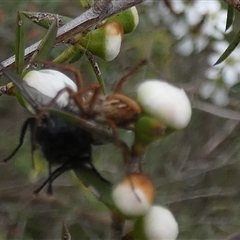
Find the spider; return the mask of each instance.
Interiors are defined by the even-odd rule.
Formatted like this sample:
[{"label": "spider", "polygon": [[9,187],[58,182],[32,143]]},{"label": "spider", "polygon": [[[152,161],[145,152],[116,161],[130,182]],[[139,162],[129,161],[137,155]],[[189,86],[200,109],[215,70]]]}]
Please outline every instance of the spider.
[{"label": "spider", "polygon": [[[93,140],[92,136],[89,132],[82,128],[56,116],[53,116],[45,113],[42,118],[32,117],[27,119],[24,123],[22,127],[18,145],[10,155],[2,161],[6,162],[9,160],[15,155],[22,145],[28,128],[30,128],[31,148],[32,158],[33,160],[33,153],[36,149],[37,145],[39,145],[44,156],[48,162],[49,168],[49,176],[45,182],[40,187],[34,191],[35,194],[39,193],[44,186],[49,183],[47,193],[52,195],[52,182],[64,172],[71,169],[82,168],[91,168],[92,170],[98,177],[107,182],[107,180],[103,179],[92,163],[92,146]],[[43,97],[39,91],[31,87],[16,74],[6,69],[0,64],[0,69],[14,84],[37,115],[40,111],[39,103],[35,102],[36,95]],[[61,165],[52,172],[51,169],[52,165]]]},{"label": "spider", "polygon": [[139,68],[146,64],[146,60],[143,60],[127,74],[122,77],[119,81],[112,94],[106,96],[101,93],[101,86],[95,83],[89,86],[84,87],[83,80],[81,74],[75,67],[68,65],[60,65],[56,63],[44,61],[39,61],[39,62],[49,66],[59,67],[60,68],[72,72],[74,75],[78,89],[77,92],[74,91],[68,87],[64,88],[58,92],[54,99],[50,102],[48,106],[51,106],[63,92],[67,91],[74,102],[80,110],[80,117],[84,119],[90,119],[100,123],[109,125],[112,130],[118,146],[119,146],[123,153],[124,160],[128,159],[130,153],[126,150],[126,146],[119,139],[117,135],[117,127],[121,127],[123,128],[133,130],[133,123],[139,118],[141,113],[141,109],[138,103],[132,99],[120,93],[122,86],[130,76],[136,72]]}]

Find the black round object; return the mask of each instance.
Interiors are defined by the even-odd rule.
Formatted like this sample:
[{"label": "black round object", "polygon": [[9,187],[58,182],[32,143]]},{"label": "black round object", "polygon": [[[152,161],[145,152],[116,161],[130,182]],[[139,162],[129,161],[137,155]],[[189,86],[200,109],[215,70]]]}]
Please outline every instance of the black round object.
[{"label": "black round object", "polygon": [[79,163],[81,166],[81,161],[87,158],[91,161],[91,146],[92,138],[90,133],[83,129],[58,117],[54,116],[47,116],[37,125],[35,138],[37,143],[40,147],[47,161],[51,164],[63,164],[67,162],[71,163],[77,166]]}]

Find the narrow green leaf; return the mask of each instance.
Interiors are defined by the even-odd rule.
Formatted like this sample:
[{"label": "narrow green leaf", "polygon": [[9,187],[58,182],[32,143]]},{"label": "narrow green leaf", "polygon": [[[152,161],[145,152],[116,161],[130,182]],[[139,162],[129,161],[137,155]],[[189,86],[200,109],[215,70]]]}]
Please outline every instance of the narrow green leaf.
[{"label": "narrow green leaf", "polygon": [[74,169],[74,172],[78,179],[87,187],[88,187],[91,192],[102,202],[107,206],[112,209],[114,208],[114,203],[113,203],[111,195],[112,191],[112,184],[111,184],[105,180],[98,174],[93,169],[85,167],[80,167],[82,168]]},{"label": "narrow green leaf", "polygon": [[111,132],[108,131],[103,125],[99,124],[92,120],[87,120],[72,114],[68,113],[68,112],[52,108],[43,108],[42,110],[51,114],[55,116],[57,116],[71,123],[78,125],[82,127],[93,134],[93,135],[97,137],[101,136],[101,140],[105,142],[109,142],[116,143],[116,140]]},{"label": "narrow green leaf", "polygon": [[30,61],[31,62],[35,61],[38,59],[46,59],[49,55],[52,49],[56,38],[58,26],[57,25],[57,20],[55,19],[52,23],[46,34],[42,40],[36,52],[32,57]]},{"label": "narrow green leaf", "polygon": [[228,6],[227,18],[225,31],[226,31],[232,26],[234,18],[234,10],[233,6],[229,5]]},{"label": "narrow green leaf", "polygon": [[24,67],[24,60],[25,42],[25,26],[23,16],[19,10],[17,13],[17,23],[16,34],[15,53],[15,63],[16,71],[18,75],[21,75]]},{"label": "narrow green leaf", "polygon": [[68,22],[72,20],[72,18],[55,14],[50,13],[34,12],[22,11],[22,14],[32,21],[38,25],[47,29],[49,29],[49,28],[54,20],[57,19],[57,23],[59,27],[62,26]]},{"label": "narrow green leaf", "polygon": [[236,35],[233,40],[228,47],[216,62],[214,65],[220,64],[222,62],[233,52],[239,43],[240,41],[240,29]]},{"label": "narrow green leaf", "polygon": [[[60,110],[52,108],[44,108],[43,110],[50,113],[51,114],[55,116],[57,116],[71,123],[78,125],[79,123],[79,117],[71,114],[67,112]],[[83,121],[81,125],[81,122],[80,125],[85,126],[85,121]],[[86,123],[87,125],[87,122]]]},{"label": "narrow green leaf", "polygon": [[69,63],[71,63],[75,62],[80,59],[80,57],[84,54],[83,50],[78,48],[77,44],[73,45],[64,50],[64,51],[53,60],[53,62],[59,63],[63,63],[69,60]]},{"label": "narrow green leaf", "polygon": [[73,46],[74,52],[74,54],[70,60],[69,63],[73,63],[79,60],[84,54],[85,50],[77,43]]},{"label": "narrow green leaf", "polygon": [[[23,74],[24,64],[24,60],[25,42],[25,37],[26,39],[25,32],[25,28],[24,17],[20,10],[17,13],[17,26],[16,31],[15,50],[15,64],[16,72],[18,75],[22,75]],[[25,108],[26,108],[26,103],[20,92],[16,90],[16,87],[14,93],[20,104]]]}]

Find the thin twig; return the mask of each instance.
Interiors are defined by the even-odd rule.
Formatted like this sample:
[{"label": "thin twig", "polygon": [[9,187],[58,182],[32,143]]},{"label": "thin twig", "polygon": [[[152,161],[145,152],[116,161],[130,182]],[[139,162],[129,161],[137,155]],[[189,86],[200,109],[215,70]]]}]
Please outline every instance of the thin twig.
[{"label": "thin twig", "polygon": [[[105,19],[119,12],[143,2],[147,0],[121,0],[123,1],[115,0],[100,0],[89,9],[79,16],[71,21],[67,23],[58,29],[57,36],[55,41],[55,45],[56,44],[64,42],[69,42],[73,36],[88,29],[92,28],[100,22]],[[38,42],[25,49],[25,60],[29,59],[38,47],[41,41]],[[15,62],[15,56],[13,56],[2,62],[4,67],[11,67]]]}]

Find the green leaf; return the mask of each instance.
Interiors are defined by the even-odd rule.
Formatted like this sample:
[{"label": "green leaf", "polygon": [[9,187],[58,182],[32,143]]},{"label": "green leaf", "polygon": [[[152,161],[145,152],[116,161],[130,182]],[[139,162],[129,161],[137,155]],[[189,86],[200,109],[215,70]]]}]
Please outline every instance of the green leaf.
[{"label": "green leaf", "polygon": [[54,20],[57,20],[57,24],[58,26],[62,26],[68,22],[72,20],[72,18],[64,16],[62,16],[57,14],[47,13],[35,12],[21,11],[21,13],[33,22],[42,27],[49,29],[49,28]]},{"label": "green leaf", "polygon": [[228,6],[227,18],[225,31],[226,31],[232,26],[234,18],[234,10],[233,6],[229,5]]},{"label": "green leaf", "polygon": [[[18,75],[22,75],[24,67],[24,60],[25,42],[25,30],[24,17],[19,10],[17,13],[17,25],[16,32],[15,51],[15,64],[16,72]],[[16,90],[16,88],[15,87],[14,94],[20,103],[25,109],[26,107],[26,103],[20,92]]]},{"label": "green leaf", "polygon": [[74,45],[69,47],[66,49],[52,61],[58,63],[63,63],[69,60],[69,63],[73,63],[80,59],[80,58],[84,53],[83,49],[78,44],[74,44]]},{"label": "green leaf", "polygon": [[85,167],[81,167],[73,170],[78,179],[87,187],[88,187],[91,192],[98,198],[98,200],[102,202],[107,206],[112,209],[114,208],[114,203],[113,203],[111,195],[112,191],[112,184],[111,184],[102,178],[100,174],[99,174],[94,170],[90,168]]},{"label": "green leaf", "polygon": [[[60,110],[52,108],[44,108],[43,111],[49,112],[51,114],[59,117],[62,118],[62,119],[74,124],[78,125],[79,123],[79,117],[71,114],[67,112]],[[85,124],[85,120],[82,124],[82,125]]]},{"label": "green leaf", "polygon": [[82,46],[77,43],[73,46],[74,53],[72,57],[69,62],[69,63],[73,63],[79,60],[83,55],[85,51],[86,50],[82,48]]},{"label": "green leaf", "polygon": [[222,62],[233,52],[239,43],[240,41],[240,29],[236,35],[233,40],[228,47],[216,62],[214,65],[220,64]]},{"label": "green leaf", "polygon": [[18,75],[21,75],[24,67],[24,60],[25,42],[25,25],[24,23],[23,16],[19,10],[17,13],[17,26],[16,33],[15,52],[15,63],[16,71]]},{"label": "green leaf", "polygon": [[82,127],[93,134],[93,135],[97,137],[101,136],[101,140],[105,140],[104,141],[109,143],[110,142],[116,143],[116,140],[112,134],[102,125],[95,122],[95,121],[83,119],[83,118],[76,116],[64,111],[52,108],[43,108],[42,110],[51,114],[55,116],[57,116],[71,123],[78,125]]},{"label": "green leaf", "polygon": [[56,38],[58,26],[57,25],[57,20],[55,19],[52,23],[46,34],[42,40],[37,50],[33,56],[32,57],[30,61],[31,62],[33,62],[37,60],[37,59],[41,60],[42,59],[46,59],[49,55],[52,49]]}]

